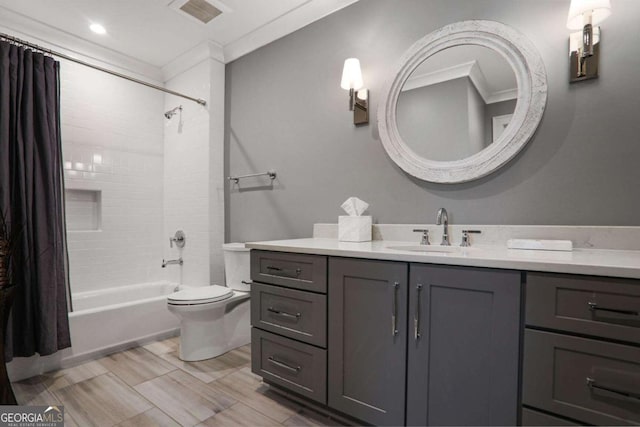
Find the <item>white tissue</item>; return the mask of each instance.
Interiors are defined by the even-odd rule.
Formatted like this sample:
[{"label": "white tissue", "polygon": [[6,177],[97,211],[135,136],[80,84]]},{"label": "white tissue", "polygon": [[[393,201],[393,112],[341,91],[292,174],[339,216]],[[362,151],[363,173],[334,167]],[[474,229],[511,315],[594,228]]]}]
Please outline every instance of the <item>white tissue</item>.
[{"label": "white tissue", "polygon": [[366,210],[369,206],[369,204],[360,199],[356,197],[351,197],[345,201],[340,207],[350,216],[361,216]]}]

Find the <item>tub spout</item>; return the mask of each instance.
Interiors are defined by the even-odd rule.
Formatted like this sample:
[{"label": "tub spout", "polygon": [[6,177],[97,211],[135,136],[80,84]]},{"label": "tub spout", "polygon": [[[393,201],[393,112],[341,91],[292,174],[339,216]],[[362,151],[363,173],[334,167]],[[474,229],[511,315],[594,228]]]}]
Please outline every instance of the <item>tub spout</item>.
[{"label": "tub spout", "polygon": [[162,268],[166,268],[167,265],[180,265],[182,266],[184,262],[181,256],[179,259],[173,260],[164,260],[163,258],[162,267]]}]

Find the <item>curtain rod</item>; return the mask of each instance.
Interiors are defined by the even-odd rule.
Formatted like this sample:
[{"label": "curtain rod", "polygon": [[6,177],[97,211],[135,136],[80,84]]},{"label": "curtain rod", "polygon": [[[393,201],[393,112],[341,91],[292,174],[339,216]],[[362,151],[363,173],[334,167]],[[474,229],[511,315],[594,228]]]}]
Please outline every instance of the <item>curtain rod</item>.
[{"label": "curtain rod", "polygon": [[17,38],[4,33],[0,33],[0,38],[32,49],[38,51],[83,65],[99,71],[107,73],[117,77],[125,79],[163,92],[180,97],[193,101],[203,106],[207,106],[205,100],[188,96],[157,85],[152,84],[136,78],[132,77],[80,60],[59,52],[51,50]]}]

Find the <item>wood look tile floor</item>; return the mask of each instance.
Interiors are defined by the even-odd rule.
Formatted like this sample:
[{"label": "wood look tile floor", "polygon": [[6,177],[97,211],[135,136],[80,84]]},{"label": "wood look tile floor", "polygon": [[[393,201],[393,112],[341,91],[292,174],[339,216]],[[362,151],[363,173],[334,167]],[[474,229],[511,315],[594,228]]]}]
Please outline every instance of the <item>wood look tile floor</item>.
[{"label": "wood look tile floor", "polygon": [[117,353],[76,366],[12,383],[19,405],[40,405],[63,404],[65,409],[65,426],[100,426],[136,427],[159,426],[316,426],[339,425],[335,421],[282,397],[265,386],[250,370],[250,346],[245,346],[210,360],[198,362],[182,362],[177,355],[179,339],[176,337]]}]

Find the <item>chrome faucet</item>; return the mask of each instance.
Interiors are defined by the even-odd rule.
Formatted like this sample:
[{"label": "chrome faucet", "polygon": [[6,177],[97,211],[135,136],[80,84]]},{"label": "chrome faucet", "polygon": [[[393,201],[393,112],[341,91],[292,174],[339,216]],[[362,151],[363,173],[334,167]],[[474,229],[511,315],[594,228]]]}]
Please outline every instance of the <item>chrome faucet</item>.
[{"label": "chrome faucet", "polygon": [[443,225],[443,235],[441,245],[444,246],[451,246],[449,239],[448,230],[448,214],[445,208],[440,208],[437,213],[436,225]]},{"label": "chrome faucet", "polygon": [[414,229],[413,232],[421,232],[422,234],[420,245],[430,245],[429,236],[429,230],[427,229]]},{"label": "chrome faucet", "polygon": [[162,267],[163,268],[164,268],[168,265],[180,265],[182,266],[184,262],[181,256],[179,259],[173,260],[166,260],[166,262],[163,258]]},{"label": "chrome faucet", "polygon": [[462,240],[460,246],[463,247],[469,247],[471,246],[469,234],[481,234],[481,230],[462,230]]}]

